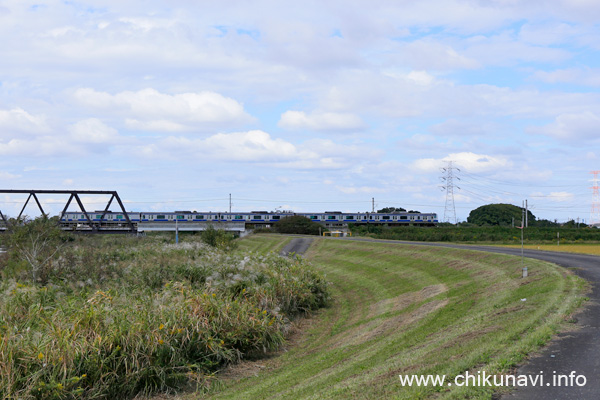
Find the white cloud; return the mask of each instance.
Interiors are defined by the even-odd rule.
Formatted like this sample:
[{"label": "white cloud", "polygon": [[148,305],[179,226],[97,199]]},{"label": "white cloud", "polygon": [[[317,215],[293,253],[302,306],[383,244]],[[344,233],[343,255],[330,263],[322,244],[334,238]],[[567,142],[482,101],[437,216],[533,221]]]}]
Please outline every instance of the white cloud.
[{"label": "white cloud", "polygon": [[98,119],[94,118],[91,118],[74,123],[70,128],[71,138],[76,141],[82,143],[98,144],[105,143],[110,143],[114,144],[114,142],[119,136],[117,130],[106,125]]},{"label": "white cloud", "polygon": [[495,156],[480,154],[469,152],[463,152],[459,153],[453,153],[441,159],[427,158],[417,160],[413,163],[413,167],[419,171],[428,172],[439,172],[441,168],[446,167],[448,161],[453,161],[453,165],[460,168],[463,168],[469,172],[476,173],[488,171],[492,171],[510,166],[511,162],[505,158],[500,156]]},{"label": "white cloud", "polygon": [[13,179],[17,179],[21,177],[21,175],[17,175],[2,171],[0,171],[0,179],[7,180]]},{"label": "white cloud", "polygon": [[418,70],[435,70],[442,71],[458,69],[475,69],[480,67],[481,65],[475,58],[468,56],[454,48],[451,45],[429,39],[421,39],[408,43],[403,43],[399,44],[395,58],[398,63],[402,65],[408,65]]},{"label": "white cloud", "polygon": [[76,89],[73,95],[78,102],[92,109],[127,115],[128,126],[149,129],[181,130],[184,126],[188,128],[203,128],[198,124],[221,125],[237,125],[251,122],[252,118],[244,109],[243,105],[235,100],[216,93],[207,91],[183,93],[173,95],[161,93],[151,88],[141,90],[136,92],[128,91],[121,92],[114,95],[89,88]]},{"label": "white cloud", "polygon": [[600,85],[600,69],[596,68],[568,68],[564,69],[559,69],[551,71],[537,71],[532,75],[534,79],[549,83],[569,83],[596,87]]},{"label": "white cloud", "polygon": [[287,129],[296,130],[331,131],[359,131],[364,129],[365,125],[361,118],[355,115],[348,113],[322,112],[307,114],[305,112],[289,110],[283,113],[277,126]]},{"label": "white cloud", "polygon": [[359,194],[363,193],[363,194],[386,193],[391,189],[384,187],[360,186],[342,186],[336,185],[336,189],[343,193],[348,194]]},{"label": "white cloud", "polygon": [[550,136],[562,140],[570,141],[577,140],[594,140],[600,138],[598,131],[598,126],[600,126],[600,117],[596,114],[589,111],[578,113],[567,113],[559,115],[552,123],[539,127],[532,127],[528,128],[528,132]]},{"label": "white cloud", "polygon": [[22,134],[27,134],[36,135],[46,133],[49,131],[45,116],[33,115],[21,108],[15,108],[8,110],[0,110],[0,138],[9,138],[13,136],[17,133]]},{"label": "white cloud", "polygon": [[164,157],[171,158],[186,159],[192,161],[196,160],[200,151],[204,159],[245,163],[275,165],[279,167],[303,169],[331,169],[348,168],[362,158],[366,156],[378,156],[380,152],[363,146],[338,144],[330,140],[319,139],[309,140],[299,144],[295,144],[280,138],[273,138],[269,133],[258,130],[229,133],[219,133],[203,139],[170,136],[157,142],[135,148],[134,153],[142,157],[155,159]]},{"label": "white cloud", "polygon": [[561,191],[563,192],[552,192],[547,196],[551,201],[558,202],[564,202],[571,201],[575,199],[575,195],[573,193],[567,192]]}]

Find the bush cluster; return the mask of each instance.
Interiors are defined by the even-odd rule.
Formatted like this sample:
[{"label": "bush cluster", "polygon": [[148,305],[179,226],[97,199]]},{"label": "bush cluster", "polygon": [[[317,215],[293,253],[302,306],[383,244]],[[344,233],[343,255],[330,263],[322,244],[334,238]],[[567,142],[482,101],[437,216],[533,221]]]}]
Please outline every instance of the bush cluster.
[{"label": "bush cluster", "polygon": [[46,286],[30,279],[15,267],[9,269],[10,259],[3,262],[3,279],[0,283],[0,398],[64,399],[79,398],[127,398],[139,394],[174,389],[185,383],[195,382],[204,386],[217,370],[246,356],[276,348],[283,342],[290,317],[324,306],[328,299],[327,283],[301,259],[286,259],[273,254],[269,256],[234,254],[197,242],[187,242],[176,245],[165,243],[160,237],[122,238],[78,238],[53,259]]}]

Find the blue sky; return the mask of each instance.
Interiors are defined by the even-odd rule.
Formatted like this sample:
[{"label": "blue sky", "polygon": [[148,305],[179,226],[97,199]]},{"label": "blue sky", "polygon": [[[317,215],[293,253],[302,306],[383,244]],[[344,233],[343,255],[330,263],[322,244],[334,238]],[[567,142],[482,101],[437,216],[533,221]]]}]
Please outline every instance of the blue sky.
[{"label": "blue sky", "polygon": [[[450,160],[460,169],[455,198],[457,218],[464,221],[471,210],[485,204],[501,202],[520,205],[525,198],[537,218],[589,220],[592,197],[590,171],[600,169],[600,85],[599,40],[600,3],[591,0],[521,1],[515,0],[479,1],[240,1],[218,2],[200,1],[0,1],[0,189],[78,189],[117,190],[130,210],[228,210],[231,192],[234,210],[367,211],[375,197],[376,207],[397,206],[444,215],[445,192],[440,189],[442,169]],[[21,196],[2,196],[0,210],[9,216],[19,212]],[[55,213],[66,199],[45,195],[44,205]],[[103,197],[88,197],[89,208],[103,208]]]}]

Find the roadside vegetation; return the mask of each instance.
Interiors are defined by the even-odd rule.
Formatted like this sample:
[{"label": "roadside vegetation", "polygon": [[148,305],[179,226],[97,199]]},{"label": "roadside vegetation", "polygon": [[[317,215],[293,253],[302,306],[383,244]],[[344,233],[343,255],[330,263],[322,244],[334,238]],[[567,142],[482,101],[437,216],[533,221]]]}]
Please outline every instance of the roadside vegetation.
[{"label": "roadside vegetation", "polygon": [[278,348],[283,343],[292,318],[327,305],[329,297],[328,285],[323,276],[299,258],[290,260],[273,254],[255,255],[232,251],[232,242],[226,234],[211,231],[201,236],[186,236],[183,243],[174,245],[172,236],[151,236],[143,238],[119,236],[70,236],[56,230],[50,221],[41,219],[23,227],[17,227],[10,238],[5,237],[9,250],[0,260],[0,399],[55,399],[130,398],[141,393],[167,392],[191,384],[201,391],[213,383],[215,372],[246,357],[253,357]]},{"label": "roadside vegetation", "polygon": [[[530,276],[521,279],[521,260],[515,257],[472,251],[394,243],[381,243],[316,239],[306,256],[332,283],[332,304],[310,320],[307,331],[296,339],[296,344],[281,356],[264,361],[244,377],[227,381],[225,387],[207,396],[189,395],[185,399],[255,399],[259,398],[330,399],[394,399],[457,398],[489,399],[498,394],[491,387],[416,387],[402,387],[398,374],[444,374],[449,380],[468,371],[474,374],[484,369],[488,374],[514,373],[514,368],[547,342],[557,331],[570,329],[574,310],[584,301],[585,283],[569,271],[548,263],[530,259],[525,260]],[[242,239],[240,246],[257,249],[280,246],[280,236],[268,235]]]},{"label": "roadside vegetation", "polygon": [[[517,228],[501,226],[474,226],[466,224],[457,225],[441,224],[435,227],[405,226],[398,227],[355,225],[350,228],[354,236],[365,236],[383,239],[428,242],[453,242],[507,244],[521,244],[521,231]],[[557,244],[557,233],[559,234],[561,243],[567,244],[590,243],[600,244],[600,229],[592,228],[563,227],[547,228],[531,226],[525,229],[524,236],[525,243],[536,244]]]},{"label": "roadside vegetation", "polygon": [[[395,226],[367,224],[363,225],[348,225],[354,236],[365,236],[382,239],[427,242],[483,243],[496,244],[521,244],[521,232],[519,228],[522,222],[523,210],[519,207],[508,204],[489,204],[470,211],[467,221],[455,225],[447,223],[440,223],[436,226],[417,226],[411,225]],[[600,244],[600,230],[572,220],[561,224],[547,220],[540,220],[528,210],[528,226],[524,232],[524,243],[529,244],[554,244],[559,237],[561,244]],[[405,209],[397,207],[387,207],[377,211],[384,213],[405,212]]]}]

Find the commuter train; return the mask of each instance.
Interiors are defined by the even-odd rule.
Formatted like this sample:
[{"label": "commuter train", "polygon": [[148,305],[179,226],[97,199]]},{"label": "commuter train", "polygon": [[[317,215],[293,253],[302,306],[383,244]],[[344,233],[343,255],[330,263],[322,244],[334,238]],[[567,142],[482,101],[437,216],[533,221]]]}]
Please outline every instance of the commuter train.
[{"label": "commuter train", "polygon": [[96,211],[87,213],[89,220],[83,212],[66,212],[61,216],[60,223],[62,227],[76,229],[90,223],[103,229],[112,228],[126,227],[132,224],[139,230],[144,226],[157,226],[158,223],[169,226],[179,223],[183,229],[187,225],[204,225],[208,223],[229,224],[237,223],[249,228],[270,225],[286,217],[297,215],[302,216],[328,227],[344,226],[350,223],[357,224],[388,224],[392,226],[407,225],[434,225],[439,222],[436,213],[405,212],[385,213],[372,213],[368,212],[348,213],[336,211],[329,211],[317,213],[305,213],[256,211],[248,212],[206,212],[186,211],[164,212],[128,212],[127,214],[109,211]]}]

